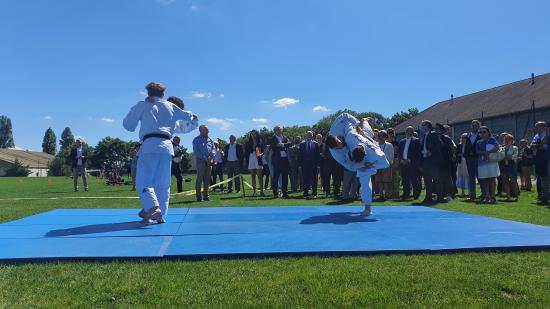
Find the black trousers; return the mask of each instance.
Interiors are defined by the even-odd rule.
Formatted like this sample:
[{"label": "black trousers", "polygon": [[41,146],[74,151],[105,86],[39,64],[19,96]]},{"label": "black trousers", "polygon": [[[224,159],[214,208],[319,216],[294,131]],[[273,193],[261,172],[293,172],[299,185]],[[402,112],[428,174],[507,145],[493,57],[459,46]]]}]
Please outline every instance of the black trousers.
[{"label": "black trousers", "polygon": [[178,193],[183,192],[183,185],[182,187],[183,181],[181,168],[181,164],[172,162],[171,171],[172,175],[176,177],[177,183],[177,191]]},{"label": "black trousers", "polygon": [[303,189],[304,195],[308,195],[310,186],[312,191],[312,195],[317,195],[318,180],[317,173],[317,169],[315,165],[306,165],[302,166],[302,173]]},{"label": "black trousers", "polygon": [[324,180],[323,178],[324,183],[323,188],[328,196],[331,192],[330,181],[332,177],[332,193],[336,195],[340,194],[342,184],[343,176],[343,169],[341,165],[331,158],[332,159],[325,159],[324,164],[322,168],[324,171]]},{"label": "black trousers", "polygon": [[281,189],[283,196],[288,195],[288,183],[289,167],[288,158],[281,158],[278,160],[273,162],[274,176],[272,185],[274,197],[278,194],[278,180],[281,175],[282,178]]},{"label": "black trousers", "polygon": [[418,199],[422,189],[421,184],[421,180],[420,173],[419,169],[417,165],[412,163],[407,165],[401,165],[401,173],[403,189],[403,198],[410,198],[411,188],[412,186],[413,195],[414,199]]},{"label": "black trousers", "polygon": [[422,163],[425,184],[426,188],[426,197],[425,199],[429,201],[433,199],[433,194],[437,194],[437,200],[443,200],[443,188],[441,180],[440,170],[440,164],[435,162],[431,162],[426,160]]}]

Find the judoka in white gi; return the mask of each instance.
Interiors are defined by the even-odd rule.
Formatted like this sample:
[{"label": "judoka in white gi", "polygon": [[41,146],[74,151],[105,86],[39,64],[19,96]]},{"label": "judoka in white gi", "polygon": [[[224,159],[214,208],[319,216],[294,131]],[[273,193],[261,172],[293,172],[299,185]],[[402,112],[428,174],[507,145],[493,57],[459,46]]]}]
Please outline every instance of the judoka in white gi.
[{"label": "judoka in white gi", "polygon": [[[371,213],[372,195],[372,189],[371,176],[375,174],[377,170],[389,167],[389,163],[386,158],[383,152],[373,138],[374,134],[367,119],[360,121],[353,116],[347,113],[343,113],[336,118],[332,125],[327,138],[326,145],[330,148],[330,152],[336,161],[349,171],[356,171],[361,185],[361,198],[365,208],[361,214],[368,217]],[[344,142],[340,139],[343,137]]]},{"label": "judoka in white gi", "polygon": [[163,99],[165,88],[161,83],[149,83],[146,87],[149,96],[146,101],[141,101],[131,108],[123,121],[123,125],[126,130],[134,132],[140,122],[139,137],[142,143],[139,154],[136,179],[136,188],[144,211],[139,213],[143,218],[143,223],[150,224],[154,220],[163,224],[168,213],[171,177],[171,167],[172,157],[174,153],[171,139],[177,123],[181,121],[179,125],[189,132],[197,122],[197,117],[189,111],[184,111],[174,104]]}]

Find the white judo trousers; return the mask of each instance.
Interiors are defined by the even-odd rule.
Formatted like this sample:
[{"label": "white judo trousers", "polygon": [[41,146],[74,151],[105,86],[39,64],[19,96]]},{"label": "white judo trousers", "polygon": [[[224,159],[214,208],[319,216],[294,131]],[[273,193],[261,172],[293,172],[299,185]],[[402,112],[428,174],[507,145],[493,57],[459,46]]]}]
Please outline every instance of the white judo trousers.
[{"label": "white judo trousers", "polygon": [[[164,218],[167,216],[170,192],[172,155],[174,155],[173,146],[170,140],[174,131],[189,133],[197,127],[198,121],[190,111],[183,111],[175,105],[158,97],[153,97],[152,102],[141,101],[132,107],[123,121],[124,128],[133,132],[140,123],[139,138],[143,141],[140,149],[136,177],[136,188],[144,211],[149,213],[153,207],[159,207]],[[145,138],[149,134],[161,135],[165,138],[152,136]]]},{"label": "white judo trousers", "polygon": [[171,178],[171,167],[172,155],[153,153],[143,153],[145,154],[140,154],[137,167],[136,180],[136,189],[138,192],[143,209],[148,212],[157,205],[160,209],[163,217],[167,217],[170,194]]}]

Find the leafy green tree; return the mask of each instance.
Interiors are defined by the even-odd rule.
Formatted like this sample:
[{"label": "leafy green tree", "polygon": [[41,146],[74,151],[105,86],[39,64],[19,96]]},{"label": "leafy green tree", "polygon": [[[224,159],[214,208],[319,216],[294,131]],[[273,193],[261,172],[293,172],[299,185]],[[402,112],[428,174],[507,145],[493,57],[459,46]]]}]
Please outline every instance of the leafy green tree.
[{"label": "leafy green tree", "polygon": [[48,128],[45,133],[43,140],[42,147],[43,152],[53,155],[57,154],[56,153],[56,136],[54,132],[51,128]]},{"label": "leafy green tree", "polygon": [[28,165],[24,166],[18,159],[16,159],[12,167],[8,168],[6,171],[6,176],[11,177],[27,177],[31,172]]},{"label": "leafy green tree", "polygon": [[129,142],[124,141],[118,138],[106,137],[101,140],[98,143],[93,149],[93,154],[90,154],[90,150],[88,150],[89,156],[91,156],[92,162],[92,167],[100,169],[102,166],[115,167],[121,168],[129,161],[130,157],[130,149],[136,143],[131,141]]},{"label": "leafy green tree", "polygon": [[187,148],[182,147],[182,155],[181,168],[183,173],[188,173],[191,166],[191,158]]},{"label": "leafy green tree", "polygon": [[219,138],[218,137],[217,141],[220,149],[223,151],[228,143],[226,140]]},{"label": "leafy green tree", "polygon": [[73,134],[70,128],[68,127],[66,127],[63,131],[61,135],[61,139],[59,140],[60,146],[60,151],[71,148],[74,143],[75,143],[75,139]]},{"label": "leafy green tree", "polygon": [[387,121],[387,127],[394,127],[407,120],[419,114],[419,110],[416,108],[410,108],[406,111],[403,111],[396,113],[390,118]]},{"label": "leafy green tree", "polygon": [[15,147],[14,139],[13,136],[11,119],[9,117],[2,115],[0,115],[0,149],[7,148],[11,148]]}]

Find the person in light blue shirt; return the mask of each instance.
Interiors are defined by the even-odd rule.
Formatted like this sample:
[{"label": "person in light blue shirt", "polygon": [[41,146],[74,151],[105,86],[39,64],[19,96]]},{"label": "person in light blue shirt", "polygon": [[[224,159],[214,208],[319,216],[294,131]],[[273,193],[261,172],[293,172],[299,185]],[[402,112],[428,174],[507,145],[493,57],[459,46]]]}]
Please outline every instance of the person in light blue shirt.
[{"label": "person in light blue shirt", "polygon": [[171,174],[171,164],[174,153],[171,139],[177,121],[191,122],[198,118],[189,111],[184,111],[171,102],[163,100],[165,88],[163,84],[152,82],[146,86],[148,97],[146,101],[141,101],[131,108],[123,121],[123,125],[126,130],[133,132],[140,123],[139,138],[142,143],[139,153],[136,178],[136,187],[143,209],[139,214],[143,219],[142,223],[149,224],[155,219],[158,223],[164,223],[167,216],[170,192]]},{"label": "person in light blue shirt", "polygon": [[[196,193],[196,198],[198,202],[209,200],[208,189],[210,183],[211,171],[211,166],[213,162],[214,152],[215,148],[213,140],[208,136],[209,130],[207,126],[201,125],[199,128],[200,135],[194,138],[192,143],[193,147],[193,152],[196,158],[197,176],[195,187]],[[201,183],[203,191],[201,195]]]}]

